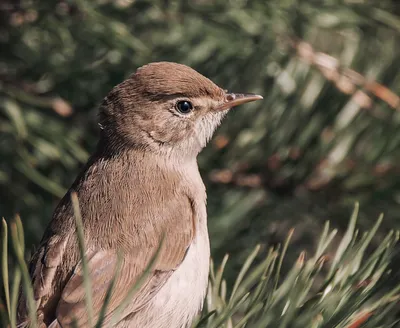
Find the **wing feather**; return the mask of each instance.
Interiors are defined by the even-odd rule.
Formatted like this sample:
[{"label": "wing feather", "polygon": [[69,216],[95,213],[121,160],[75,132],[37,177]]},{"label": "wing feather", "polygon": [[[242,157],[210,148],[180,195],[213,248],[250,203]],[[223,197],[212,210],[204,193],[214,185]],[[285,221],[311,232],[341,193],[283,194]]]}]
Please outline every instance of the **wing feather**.
[{"label": "wing feather", "polygon": [[[86,291],[83,282],[83,272],[82,263],[79,261],[62,285],[56,281],[60,271],[66,250],[66,238],[61,240],[56,236],[52,236],[46,245],[39,249],[32,266],[32,276],[35,296],[38,301],[38,308],[45,313],[45,317],[49,317],[49,313],[54,312],[52,325],[56,326],[68,327],[73,320],[77,320],[78,327],[88,327],[88,314],[85,301]],[[160,229],[156,230],[152,227],[148,229],[144,226],[136,232],[146,236],[135,236],[142,242],[123,254],[120,266],[120,272],[116,273],[119,249],[89,249],[86,254],[92,290],[94,320],[98,318],[109,287],[115,277],[113,292],[106,311],[106,324],[110,320],[118,306],[126,297],[129,289],[133,286],[143,274],[152,258],[159,248],[159,243],[153,242],[162,238]],[[138,311],[147,304],[165,283],[177,267],[181,264],[194,237],[194,215],[190,200],[175,212],[177,217],[166,218],[163,222],[167,236],[164,240],[151,272],[147,275],[126,309],[122,313],[121,320],[124,316]],[[160,232],[159,236],[155,236],[156,231]],[[184,220],[182,224],[177,223]]]}]

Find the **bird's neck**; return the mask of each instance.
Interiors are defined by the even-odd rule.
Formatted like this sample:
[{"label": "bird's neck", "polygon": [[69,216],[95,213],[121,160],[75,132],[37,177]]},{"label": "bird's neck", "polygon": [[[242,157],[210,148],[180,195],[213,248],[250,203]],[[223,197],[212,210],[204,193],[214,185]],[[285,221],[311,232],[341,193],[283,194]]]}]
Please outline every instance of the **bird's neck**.
[{"label": "bird's neck", "polygon": [[123,161],[129,163],[135,163],[139,160],[146,161],[150,166],[154,165],[168,169],[173,169],[185,167],[197,167],[197,156],[200,151],[192,151],[181,149],[181,147],[167,147],[167,146],[156,148],[131,145],[127,145],[122,143],[113,142],[104,142],[100,141],[97,147],[96,153],[93,157],[107,161]]}]

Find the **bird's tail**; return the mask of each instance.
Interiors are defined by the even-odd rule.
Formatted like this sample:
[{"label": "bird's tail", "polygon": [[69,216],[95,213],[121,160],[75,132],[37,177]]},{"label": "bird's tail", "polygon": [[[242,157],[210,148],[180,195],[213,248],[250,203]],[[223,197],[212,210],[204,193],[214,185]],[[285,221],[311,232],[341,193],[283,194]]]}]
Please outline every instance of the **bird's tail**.
[{"label": "bird's tail", "polygon": [[[41,322],[40,321],[36,327],[31,327],[30,321],[28,320],[24,320],[26,321],[19,322],[16,327],[19,328],[48,328],[45,323]],[[53,327],[57,327],[61,328],[61,326],[55,326]]]},{"label": "bird's tail", "polygon": [[62,328],[58,320],[56,319],[46,328]]}]

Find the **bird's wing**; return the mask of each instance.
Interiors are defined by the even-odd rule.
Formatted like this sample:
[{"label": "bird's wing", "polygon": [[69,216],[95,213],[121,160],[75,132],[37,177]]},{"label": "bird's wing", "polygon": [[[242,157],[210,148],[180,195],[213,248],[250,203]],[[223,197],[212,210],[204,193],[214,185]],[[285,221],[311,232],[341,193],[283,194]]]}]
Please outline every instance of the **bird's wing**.
[{"label": "bird's wing", "polygon": [[[130,288],[136,284],[141,277],[140,285],[130,301],[128,309],[124,313],[134,313],[147,304],[168,279],[173,272],[182,262],[193,239],[195,226],[193,210],[190,203],[176,210],[177,218],[164,220],[164,229],[166,236],[161,244],[161,249],[156,239],[148,234],[143,238],[138,238],[144,242],[130,250],[129,254],[123,254],[119,271],[116,275],[116,269],[118,261],[118,250],[89,250],[87,257],[88,270],[92,289],[93,301],[92,308],[95,319],[99,316],[110,284],[114,280],[113,291],[105,313],[107,322],[115,312],[117,308],[126,297]],[[63,290],[58,304],[56,313],[57,321],[63,326],[68,326],[73,317],[77,321],[80,328],[88,325],[88,313],[85,302],[86,290],[83,281],[83,264],[79,262]],[[157,254],[153,267],[147,275],[143,275],[152,259]],[[137,233],[146,234],[146,230]]]},{"label": "bird's wing", "polygon": [[[39,327],[45,326],[43,322],[43,317],[46,317],[48,313],[54,312],[57,305],[60,294],[59,287],[62,283],[63,278],[60,275],[62,264],[62,259],[67,243],[67,239],[55,234],[44,241],[40,247],[33,256],[29,265],[29,270],[32,281],[33,293],[38,311],[38,320]],[[28,311],[26,298],[21,287],[18,303],[18,323],[22,328],[25,324],[29,325],[28,318]]]}]

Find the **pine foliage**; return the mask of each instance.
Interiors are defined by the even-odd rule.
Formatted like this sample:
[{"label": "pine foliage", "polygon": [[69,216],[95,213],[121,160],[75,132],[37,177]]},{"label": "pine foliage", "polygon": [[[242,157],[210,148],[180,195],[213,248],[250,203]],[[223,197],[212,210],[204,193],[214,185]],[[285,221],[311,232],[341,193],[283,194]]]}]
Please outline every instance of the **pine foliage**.
[{"label": "pine foliage", "polygon": [[[396,259],[389,262],[396,249],[397,233],[385,234],[399,228],[400,178],[400,99],[399,50],[400,44],[400,7],[397,0],[269,0],[208,1],[154,0],[56,0],[3,0],[0,6],[0,214],[10,219],[18,211],[24,221],[25,237],[17,234],[22,231],[19,222],[11,235],[18,245],[14,255],[2,264],[10,266],[9,307],[6,301],[3,310],[14,305],[18,282],[25,278],[21,252],[38,241],[50,217],[55,204],[69,186],[95,146],[98,131],[96,123],[97,105],[111,88],[145,63],[164,60],[186,63],[230,91],[262,93],[264,100],[232,111],[211,143],[200,156],[199,163],[208,191],[209,227],[215,261],[224,263],[224,253],[232,254],[228,264],[211,274],[210,291],[204,315],[216,311],[200,324],[212,328],[219,322],[230,327],[281,327],[300,327],[306,321],[317,327],[389,327],[396,322],[397,281],[399,269]],[[379,232],[361,234],[354,230],[354,221],[346,228],[349,208],[356,201],[362,203],[358,221],[362,231],[373,225],[372,218],[385,211],[386,217]],[[322,247],[330,232],[323,224],[327,218],[337,235],[326,248]],[[235,282],[244,264],[248,271],[235,291]],[[293,227],[291,246],[283,251],[287,233]],[[299,248],[316,255],[310,258],[298,253]],[[246,257],[257,244],[258,250]]]},{"label": "pine foliage", "polygon": [[[298,327],[354,328],[363,327],[395,327],[400,323],[398,307],[400,296],[400,285],[398,281],[394,284],[390,280],[394,277],[390,267],[395,247],[399,239],[399,231],[390,231],[378,246],[366,252],[382,221],[382,215],[368,232],[360,232],[356,226],[358,211],[357,204],[350,220],[347,230],[340,242],[336,252],[332,258],[327,257],[327,249],[338,231],[330,229],[330,223],[326,222],[316,249],[310,258],[302,251],[286,275],[281,276],[281,267],[287,251],[291,247],[290,242],[293,231],[290,232],[284,244],[261,252],[258,245],[248,256],[236,278],[233,286],[228,286],[224,276],[224,272],[228,259],[227,254],[218,268],[211,263],[209,286],[203,312],[192,327],[197,328],[203,327],[212,328],[222,327],[231,328],[248,327],[273,328]],[[30,309],[36,308],[27,267],[24,260],[24,232],[19,217],[10,224],[10,232],[13,249],[12,253],[8,248],[9,230],[4,219],[2,227],[2,247],[1,260],[2,286],[4,290],[4,299],[0,304],[0,311],[3,327],[16,328],[16,308],[19,286],[21,282]],[[77,233],[81,251],[82,261],[86,263],[82,226],[77,199],[74,199],[77,227]],[[92,291],[88,272],[83,269],[84,281],[86,291],[86,307],[91,308]],[[131,287],[121,306],[121,310],[137,290],[141,282],[141,278],[136,285]],[[91,311],[87,310],[93,327],[101,327],[104,312],[95,320]],[[149,261],[147,268],[142,277],[146,276],[157,258],[158,252]],[[17,264],[14,269],[8,267],[9,255],[15,256]],[[32,328],[36,327],[35,309],[30,313]],[[258,253],[262,253],[262,259],[258,264],[253,265]],[[112,295],[112,281],[107,294]],[[109,299],[105,298],[104,309]],[[116,317],[121,312],[116,309]]]}]

